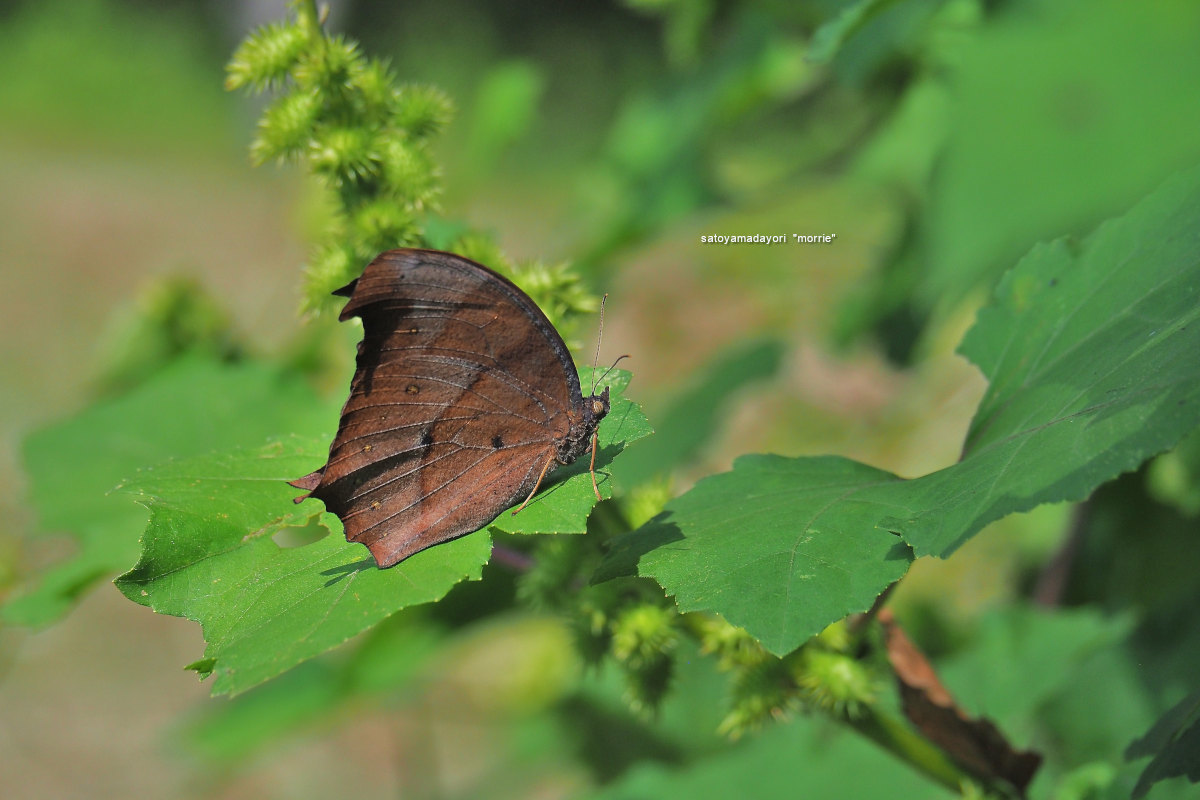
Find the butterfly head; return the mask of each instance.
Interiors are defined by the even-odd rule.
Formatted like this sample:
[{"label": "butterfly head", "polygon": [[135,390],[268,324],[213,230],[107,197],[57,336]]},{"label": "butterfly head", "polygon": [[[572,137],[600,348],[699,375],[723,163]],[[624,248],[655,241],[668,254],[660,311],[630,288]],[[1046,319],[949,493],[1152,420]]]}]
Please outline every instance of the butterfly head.
[{"label": "butterfly head", "polygon": [[602,392],[583,399],[579,407],[569,412],[569,428],[565,436],[557,441],[557,459],[562,465],[571,463],[580,455],[587,451],[592,442],[600,421],[606,416],[610,409],[609,390],[607,386]]},{"label": "butterfly head", "polygon": [[609,387],[605,387],[603,391],[598,395],[594,395],[584,401],[590,405],[591,414],[597,424],[605,417],[610,409],[609,392]]}]

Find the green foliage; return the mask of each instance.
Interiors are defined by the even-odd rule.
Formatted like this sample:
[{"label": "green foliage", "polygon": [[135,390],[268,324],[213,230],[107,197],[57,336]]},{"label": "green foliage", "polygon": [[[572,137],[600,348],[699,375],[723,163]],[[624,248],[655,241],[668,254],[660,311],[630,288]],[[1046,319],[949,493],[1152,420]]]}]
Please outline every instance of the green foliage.
[{"label": "green foliage", "polygon": [[483,79],[476,93],[473,122],[465,154],[474,172],[485,172],[492,168],[505,148],[528,133],[536,118],[538,105],[544,92],[546,77],[533,63],[514,61],[494,66]]},{"label": "green foliage", "polygon": [[300,547],[280,547],[273,536],[286,526],[303,526],[316,511],[289,502],[295,491],[286,483],[322,457],[325,440],[276,442],[256,450],[209,455],[165,465],[143,473],[131,487],[151,512],[138,564],[116,582],[127,597],[161,612],[195,619],[203,625],[207,646],[203,658],[191,666],[204,677],[216,673],[213,692],[238,694],[354,636],[403,607],[439,599],[459,580],[478,577],[492,547],[485,530],[412,558],[396,569],[380,571],[362,547],[337,536],[326,536]]},{"label": "green foliage", "polygon": [[731,472],[706,479],[667,505],[666,512],[623,541],[610,559],[609,574],[636,573],[657,579],[686,611],[711,610],[753,633],[772,652],[782,655],[847,613],[866,610],[886,586],[902,577],[914,552],[947,556],[990,521],[1041,503],[1083,498],[1100,484],[1172,445],[1200,423],[1200,364],[1187,355],[1200,352],[1197,293],[1200,276],[1193,252],[1200,223],[1200,169],[1171,182],[1124,217],[1103,226],[1073,251],[1065,241],[1037,248],[1005,277],[991,306],[984,308],[962,347],[992,381],[968,434],[962,462],[909,482],[854,462],[829,458],[742,457]]},{"label": "green foliage", "polygon": [[441,187],[427,147],[451,116],[450,99],[431,87],[399,86],[387,63],[364,56],[355,41],[325,34],[313,4],[297,1],[292,23],[266,25],[247,38],[228,64],[226,85],[228,89],[277,90],[281,92],[264,113],[251,151],[255,161],[302,161],[337,197],[338,214],[325,238],[318,244],[308,270],[305,306],[316,312],[331,306],[330,294],[356,277],[363,265],[383,249],[424,244],[420,217],[434,206]]},{"label": "green foliage", "polygon": [[141,292],[127,316],[120,320],[120,326],[110,338],[100,359],[103,371],[98,380],[98,390],[103,394],[119,393],[131,389],[174,361],[192,353],[202,354],[215,361],[235,359],[243,348],[234,339],[227,310],[195,280],[183,275],[175,275],[154,281]]},{"label": "green foliage", "polygon": [[716,11],[716,4],[711,0],[624,0],[629,7],[642,13],[663,15],[664,21],[664,47],[669,60],[677,66],[692,66],[699,60],[704,38],[709,24]]},{"label": "green foliage", "polygon": [[1200,703],[1200,691],[1185,698],[1160,718],[1144,736],[1131,744],[1127,752],[1128,758],[1135,759],[1154,756],[1139,779],[1133,793],[1134,798],[1144,797],[1155,782],[1171,777],[1186,776],[1193,784],[1200,781]]},{"label": "green foliage", "polygon": [[6,44],[0,51],[0,117],[10,137],[28,136],[40,146],[70,152],[96,148],[142,155],[150,153],[229,153],[242,145],[223,123],[230,105],[208,71],[209,61],[200,40],[190,34],[197,22],[194,9],[175,6],[134,7],[109,0],[51,0],[10,5],[0,21],[0,35]]},{"label": "green foliage", "polygon": [[[1195,168],[1196,79],[1196,9],[1176,0],[1134,12],[1115,2],[1046,4],[932,0],[718,4],[705,0],[626,0],[627,7],[662,22],[664,73],[614,98],[611,125],[597,161],[578,173],[585,223],[563,234],[593,279],[622,247],[695,236],[691,225],[769,220],[800,226],[823,209],[825,184],[855,183],[837,245],[829,262],[799,274],[797,250],[731,254],[721,267],[780,311],[782,325],[713,314],[727,348],[687,376],[665,404],[658,436],[625,452],[651,431],[622,370],[582,369],[580,382],[613,390],[596,451],[598,506],[585,458],[555,473],[523,512],[382,571],[314,500],[296,505],[287,483],[323,462],[340,396],[320,397],[309,383],[340,383],[352,356],[349,341],[318,325],[271,360],[232,336],[225,310],[191,281],[167,279],[148,291],[101,364],[103,399],[25,442],[32,500],[44,529],[75,534],[80,552],[4,605],[6,620],[37,624],[57,617],[90,585],[123,569],[116,586],[133,602],[200,623],[206,650],[190,667],[235,701],[210,707],[183,738],[216,764],[238,765],[284,738],[381,703],[396,714],[448,710],[501,720],[504,756],[530,749],[590,770],[597,797],[1009,797],[1006,780],[960,764],[905,704],[912,674],[896,663],[874,615],[886,603],[900,620],[915,613],[891,588],[942,558],[962,563],[988,523],[1052,502],[1077,501],[1067,546],[1046,566],[1054,542],[993,528],[985,580],[1014,573],[1007,595],[983,600],[969,624],[938,617],[961,596],[936,594],[931,671],[952,694],[952,716],[992,721],[1008,744],[1044,756],[1031,797],[1184,796],[1196,780],[1197,726],[1194,537],[1200,425],[1200,171]],[[294,2],[291,19],[254,31],[227,64],[227,88],[274,94],[263,111],[251,157],[303,167],[323,190],[329,211],[305,269],[305,308],[317,312],[381,250],[404,245],[446,247],[511,275],[570,339],[572,322],[599,305],[583,275],[567,266],[513,261],[467,221],[439,218],[441,135],[453,106],[440,89],[403,83],[390,64],[346,36],[327,33],[314,2]],[[915,368],[883,376],[906,385],[946,334],[938,317],[970,313],[960,302],[983,285],[994,289],[959,348],[988,381],[956,463],[910,480],[848,458],[747,454],[673,498],[707,457],[738,397],[780,374],[779,393],[811,378],[788,353],[789,339],[859,348],[870,335]],[[499,55],[479,78],[460,158],[478,181],[554,115],[564,74],[530,48],[519,61]],[[1080,608],[1033,608],[1013,598],[1031,585],[1039,602]],[[919,438],[855,453],[923,448]],[[840,311],[808,320],[807,308],[840,302]],[[1173,179],[1133,206],[1164,175],[1183,166]],[[771,437],[781,420],[754,419]],[[715,262],[686,258],[689,274]]]},{"label": "green foliage", "polygon": [[[477,579],[492,550],[487,529],[416,555],[391,570],[379,570],[363,546],[343,539],[339,521],[323,513],[319,524],[338,535],[300,533],[320,512],[314,503],[293,505],[296,490],[286,484],[323,461],[328,447],[327,437],[279,440],[259,448],[214,452],[144,470],[126,486],[151,512],[137,565],[118,579],[117,586],[131,599],[163,613],[195,619],[203,626],[207,645],[204,656],[191,667],[204,676],[215,674],[213,693],[238,694],[343,642],[408,606],[436,601],[460,580]],[[594,498],[586,462],[561,471],[520,515],[502,514],[490,527],[511,533],[583,533]],[[621,396],[630,375],[613,373],[611,411],[600,427],[598,468],[605,468],[626,444],[650,431],[635,404]]]},{"label": "green foliage", "polygon": [[681,611],[712,611],[748,631],[771,652],[782,656],[845,615],[868,609],[886,586],[904,576],[913,557],[908,547],[889,532],[876,528],[874,522],[891,508],[863,497],[899,479],[879,470],[840,458],[791,459],[758,455],[739,458],[732,472],[703,479],[690,491],[668,503],[663,514],[616,542],[608,563],[601,567],[601,578],[629,573],[632,569],[659,582],[674,597]]},{"label": "green foliage", "polygon": [[43,531],[71,533],[79,542],[75,558],[53,568],[25,591],[5,603],[5,618],[24,624],[45,624],[67,611],[77,598],[98,582],[128,567],[138,556],[138,532],[145,524],[145,512],[112,489],[144,467],[172,458],[184,458],[217,449],[242,446],[297,431],[318,432],[335,417],[335,408],[319,400],[301,377],[258,362],[222,363],[197,354],[174,362],[127,393],[94,404],[72,418],[37,431],[25,440],[24,461],[31,480],[31,498]]},{"label": "green foliage", "polygon": [[[585,265],[594,264],[614,251],[643,239],[688,213],[720,201],[704,158],[714,138],[760,110],[760,105],[771,105],[804,92],[813,82],[813,74],[803,60],[803,46],[787,29],[743,6],[728,24],[731,29],[716,51],[689,72],[689,79],[635,94],[625,101],[613,122],[600,164],[583,181],[583,201],[587,215],[595,218],[590,249],[580,260]],[[679,9],[699,3],[678,3]]]},{"label": "green foliage", "polygon": [[861,32],[872,19],[896,3],[896,0],[859,0],[845,6],[841,13],[831,19],[815,31],[809,44],[808,59],[815,63],[824,63],[830,61],[845,42]]},{"label": "green foliage", "polygon": [[[866,740],[831,729],[814,720],[799,720],[786,725],[779,725],[729,751],[679,770],[651,764],[641,765],[610,786],[590,796],[598,800],[645,800],[663,797],[705,800],[742,796],[752,786],[755,796],[770,800],[796,797],[798,787],[803,787],[804,797],[819,800],[851,797],[866,800],[902,797],[916,799],[952,797],[953,793],[930,784],[898,761],[878,757]],[[870,764],[870,768],[852,768],[856,765]]]},{"label": "green foliage", "polygon": [[1082,230],[1131,204],[1174,170],[1195,163],[1200,154],[1196,139],[1185,133],[1200,124],[1200,107],[1188,100],[1200,90],[1200,11],[1195,4],[1176,0],[1138,9],[1116,0],[1101,2],[1068,2],[1053,11],[1051,24],[1033,26],[1016,14],[1011,20],[1002,17],[951,51],[956,67],[949,108],[949,139],[933,185],[926,231],[931,270],[921,292],[927,302],[939,301],[991,279],[1036,240]]},{"label": "green foliage", "polygon": [[989,491],[970,500],[959,514],[979,515],[979,521],[953,532],[954,516],[941,515],[936,523],[921,516],[939,513],[931,507],[897,526],[917,551],[947,555],[982,524],[1010,511],[1026,510],[1039,503],[1083,498],[1095,487],[1177,443],[1200,423],[1200,376],[1189,356],[1200,348],[1194,230],[1200,219],[1200,173],[1194,170],[1171,181],[1120,219],[1106,223],[1078,246],[1062,240],[1036,248],[1003,279],[990,306],[983,309],[961,347],[989,379],[989,388],[971,424],[960,465],[925,479],[919,494],[946,507],[961,489],[952,485],[956,471],[988,475]]}]

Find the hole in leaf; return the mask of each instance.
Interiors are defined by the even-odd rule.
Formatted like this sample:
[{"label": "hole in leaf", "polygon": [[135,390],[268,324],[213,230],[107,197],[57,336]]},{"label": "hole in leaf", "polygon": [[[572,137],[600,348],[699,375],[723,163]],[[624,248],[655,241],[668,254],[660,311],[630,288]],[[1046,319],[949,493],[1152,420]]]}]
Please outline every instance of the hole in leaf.
[{"label": "hole in leaf", "polygon": [[328,535],[329,530],[318,522],[318,517],[314,516],[304,527],[291,526],[282,528],[272,535],[272,540],[281,548],[287,549],[303,547],[318,541]]}]

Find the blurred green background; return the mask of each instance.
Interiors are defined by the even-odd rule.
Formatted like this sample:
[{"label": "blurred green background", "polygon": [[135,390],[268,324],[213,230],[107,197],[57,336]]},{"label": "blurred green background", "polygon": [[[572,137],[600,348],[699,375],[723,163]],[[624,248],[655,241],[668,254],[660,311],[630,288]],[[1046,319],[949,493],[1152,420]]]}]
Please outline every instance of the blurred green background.
[{"label": "blurred green background", "polygon": [[[633,395],[686,466],[675,474],[675,492],[748,452],[845,455],[911,477],[954,462],[983,381],[953,350],[994,278],[1037,240],[1085,232],[1200,156],[1200,13],[1192,3],[892,1],[875,3],[678,0],[576,3],[425,1],[396,4],[334,2],[329,25],[359,39],[367,53],[388,56],[403,79],[433,83],[453,97],[459,112],[439,145],[446,223],[488,230],[511,257],[573,262],[609,300],[602,357],[632,352]],[[246,149],[261,105],[222,90],[224,61],[251,26],[284,16],[284,3],[57,1],[12,3],[0,11],[0,431],[1,592],[72,552],[69,538],[25,536],[37,523],[26,504],[19,442],[29,431],[85,407],[123,361],[139,362],[137,326],[190,280],[209,297],[195,324],[220,330],[230,348],[275,353],[298,336],[299,268],[325,212],[315,191],[294,170],[250,167]],[[425,701],[362,703],[278,737],[271,748],[241,752],[237,737],[206,735],[207,688],[180,668],[203,649],[198,627],[130,604],[105,582],[61,622],[47,629],[0,628],[0,775],[32,796],[266,797],[407,796],[569,796],[590,784],[585,768],[564,756],[543,710],[569,692],[579,665],[563,662],[565,634],[554,621],[527,616],[474,632],[448,662],[427,669]],[[899,602],[933,608],[928,635],[945,641],[1030,583],[1032,571],[1057,545],[1068,510],[1055,507],[1000,522],[949,562],[918,562]],[[704,245],[702,235],[837,234],[832,244]],[[714,708],[696,715],[710,731],[720,719]],[[740,366],[732,396],[719,389]]]}]

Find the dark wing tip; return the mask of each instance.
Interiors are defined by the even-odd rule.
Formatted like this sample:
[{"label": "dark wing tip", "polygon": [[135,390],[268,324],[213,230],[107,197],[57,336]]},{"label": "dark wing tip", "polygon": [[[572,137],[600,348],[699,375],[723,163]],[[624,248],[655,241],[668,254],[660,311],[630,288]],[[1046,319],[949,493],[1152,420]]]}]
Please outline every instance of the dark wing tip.
[{"label": "dark wing tip", "polygon": [[316,489],[319,485],[323,476],[324,467],[307,475],[287,483],[291,486],[311,492]]},{"label": "dark wing tip", "polygon": [[383,543],[383,539],[379,538],[367,544],[368,549],[380,569],[385,569],[393,566],[403,559],[407,554],[403,555],[394,551],[394,548],[388,546]]}]

